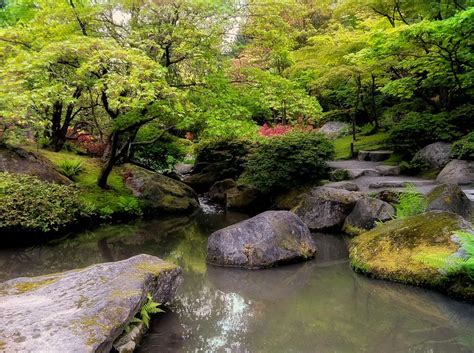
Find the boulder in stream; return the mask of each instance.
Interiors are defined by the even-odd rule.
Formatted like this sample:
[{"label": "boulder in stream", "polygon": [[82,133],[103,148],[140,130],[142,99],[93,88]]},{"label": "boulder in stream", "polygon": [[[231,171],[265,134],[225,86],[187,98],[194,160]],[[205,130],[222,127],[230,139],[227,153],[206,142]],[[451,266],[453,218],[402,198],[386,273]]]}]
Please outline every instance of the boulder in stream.
[{"label": "boulder in stream", "polygon": [[344,232],[352,236],[355,236],[360,234],[375,227],[377,221],[384,222],[392,219],[395,214],[395,208],[388,203],[375,198],[365,197],[358,200],[353,210],[345,219],[343,228]]},{"label": "boulder in stream", "polygon": [[428,203],[427,210],[437,210],[451,212],[458,214],[467,219],[468,219],[470,215],[471,203],[469,199],[459,186],[455,184],[443,184],[434,188],[427,196],[427,201]]},{"label": "boulder in stream", "polygon": [[273,267],[281,264],[302,261],[312,258],[316,251],[315,243],[307,226],[293,213],[286,211],[267,211],[252,218],[214,232],[208,239],[207,252],[207,261],[214,265],[252,269]]},{"label": "boulder in stream", "polygon": [[358,192],[353,192],[342,189],[337,189],[329,187],[317,187],[312,189],[300,203],[292,211],[301,218],[306,225],[312,230],[324,230],[337,228],[341,228],[345,219],[352,211],[356,203],[363,195]]},{"label": "boulder in stream", "polygon": [[154,301],[163,304],[172,300],[182,280],[181,268],[150,255],[139,255],[122,261],[93,265],[87,268],[37,277],[13,279],[0,284],[0,311],[2,315],[2,321],[0,325],[0,350],[11,352],[33,352],[37,351],[58,352],[109,352],[114,342],[147,300],[147,294],[150,293]]},{"label": "boulder in stream", "polygon": [[437,177],[436,181],[440,183],[453,184],[469,184],[474,183],[474,161],[460,160],[452,160],[443,168]]},{"label": "boulder in stream", "polygon": [[454,296],[474,301],[474,284],[470,276],[462,271],[448,274],[446,264],[466,256],[456,232],[460,231],[473,233],[473,228],[471,224],[460,216],[449,212],[432,211],[403,219],[392,220],[352,239],[350,246],[350,258],[352,267],[358,272],[364,273],[374,277],[403,283],[435,288]]}]

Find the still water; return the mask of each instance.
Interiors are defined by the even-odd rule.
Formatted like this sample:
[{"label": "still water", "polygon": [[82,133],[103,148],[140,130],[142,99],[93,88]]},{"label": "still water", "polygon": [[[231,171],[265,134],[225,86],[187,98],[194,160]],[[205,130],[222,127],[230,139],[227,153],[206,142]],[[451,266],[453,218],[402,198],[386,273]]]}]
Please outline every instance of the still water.
[{"label": "still water", "polygon": [[167,313],[155,319],[138,352],[267,352],[271,353],[304,352],[383,352],[439,353],[474,352],[474,306],[456,301],[434,292],[418,288],[369,279],[352,272],[348,264],[346,247],[341,235],[313,234],[319,247],[316,259],[305,263],[258,271],[249,271],[208,266],[205,262],[206,239],[212,231],[245,219],[246,215],[235,213],[202,213],[192,218],[187,217],[140,221],[133,224],[106,226],[80,233],[75,236],[34,247],[0,250],[0,281],[15,277],[36,275],[67,270],[101,262],[121,260],[140,253],[148,253],[179,264],[183,268],[185,280],[174,303],[167,308]]}]

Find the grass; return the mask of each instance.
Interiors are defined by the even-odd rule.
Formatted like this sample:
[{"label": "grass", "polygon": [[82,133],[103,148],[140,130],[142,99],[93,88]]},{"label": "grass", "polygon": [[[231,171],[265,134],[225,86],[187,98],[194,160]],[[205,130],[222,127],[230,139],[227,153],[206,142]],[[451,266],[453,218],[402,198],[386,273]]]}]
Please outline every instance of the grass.
[{"label": "grass", "polygon": [[75,177],[75,183],[82,191],[80,197],[85,203],[94,205],[99,209],[107,207],[116,212],[120,210],[120,198],[133,196],[131,192],[125,185],[121,174],[113,170],[108,179],[109,189],[104,190],[97,186],[97,181],[101,168],[101,160],[79,155],[67,151],[55,152],[47,150],[39,150],[38,152],[48,159],[58,167],[66,161],[75,160],[80,161],[83,171]]},{"label": "grass", "polygon": [[[354,144],[354,151],[356,152],[360,150],[374,150],[381,149],[385,147],[385,142],[388,137],[388,133],[384,132],[380,132],[375,134],[367,136],[363,136],[359,134],[356,135],[356,140]],[[351,158],[350,151],[350,145],[352,141],[352,135],[339,138],[334,141],[335,151],[335,159],[347,159]]]}]

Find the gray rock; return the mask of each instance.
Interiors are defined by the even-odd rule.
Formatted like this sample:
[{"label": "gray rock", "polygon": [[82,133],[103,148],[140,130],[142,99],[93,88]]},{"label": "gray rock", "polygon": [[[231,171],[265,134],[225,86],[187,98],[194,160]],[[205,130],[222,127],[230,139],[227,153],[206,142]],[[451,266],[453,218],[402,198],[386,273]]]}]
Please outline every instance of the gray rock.
[{"label": "gray rock", "polygon": [[474,183],[474,161],[458,160],[452,160],[442,169],[437,178],[436,181],[440,183],[451,184],[469,184]]},{"label": "gray rock", "polygon": [[374,168],[383,176],[396,176],[400,175],[401,171],[400,167],[398,166],[383,165],[379,165]]},{"label": "gray rock", "polygon": [[174,170],[177,174],[181,175],[185,175],[189,174],[193,170],[193,166],[192,164],[178,163],[177,163],[174,168]]},{"label": "gray rock", "polygon": [[389,150],[376,150],[372,151],[359,151],[358,154],[358,160],[361,161],[368,161],[377,162],[385,160],[389,158],[393,153],[393,151]]},{"label": "gray rock", "polygon": [[331,138],[337,138],[343,135],[347,132],[349,131],[349,127],[347,123],[336,121],[331,121],[326,123],[319,129],[320,134],[321,133],[322,133]]},{"label": "gray rock", "polygon": [[344,222],[343,230],[348,234],[354,236],[359,234],[367,230],[374,228],[377,221],[381,221],[384,222],[392,219],[395,214],[395,210],[391,205],[386,202],[373,198],[364,197],[358,200],[353,210],[347,217]]},{"label": "gray rock", "polygon": [[323,186],[338,189],[343,189],[349,191],[359,191],[359,189],[358,185],[352,182],[345,181],[342,181],[338,182],[334,182],[326,184]]},{"label": "gray rock", "polygon": [[437,142],[426,146],[417,152],[413,157],[412,162],[425,164],[432,168],[436,169],[440,169],[444,167],[450,160],[451,144],[443,142]]},{"label": "gray rock", "polygon": [[24,174],[35,176],[42,180],[67,185],[71,183],[71,181],[56,170],[54,165],[47,159],[38,154],[16,147],[0,145],[0,172],[4,172]]},{"label": "gray rock", "polygon": [[389,181],[374,182],[369,184],[369,188],[371,189],[390,188],[403,188],[409,185],[412,185],[416,187],[429,186],[434,184],[434,182],[430,180],[396,180],[392,181],[388,180]]},{"label": "gray rock", "polygon": [[0,284],[0,310],[2,314],[2,322],[0,332],[1,351],[16,352],[34,352],[38,350],[48,352],[109,352],[116,338],[122,333],[125,327],[145,303],[147,293],[151,294],[156,302],[164,304],[173,299],[177,288],[182,283],[181,268],[149,255],[139,255],[123,261],[93,265],[87,268],[37,277],[14,279]]},{"label": "gray rock", "polygon": [[207,248],[207,262],[221,266],[238,267],[250,269],[266,268],[281,264],[306,260],[313,257],[316,251],[314,241],[307,226],[293,213],[286,211],[267,211],[252,218],[215,232],[209,237]]},{"label": "gray rock", "polygon": [[250,187],[242,185],[238,185],[226,191],[226,207],[230,209],[243,210],[248,210],[252,208],[259,200],[261,193],[257,189]]},{"label": "gray rock", "polygon": [[189,213],[198,208],[199,204],[196,193],[187,185],[179,181],[169,178],[158,173],[152,172],[131,164],[127,164],[123,167],[124,173],[125,185],[132,190],[133,194],[137,197],[148,202],[151,212],[174,213]]},{"label": "gray rock", "polygon": [[236,182],[232,179],[227,179],[217,182],[209,189],[208,194],[209,198],[213,201],[217,201],[221,202],[226,200],[226,196],[225,192],[230,189],[236,186]]},{"label": "gray rock", "polygon": [[324,230],[334,228],[341,228],[345,219],[353,209],[357,201],[362,197],[361,193],[327,187],[318,187],[313,189],[302,201],[299,205],[295,207],[292,211],[301,218],[306,225],[312,230]]},{"label": "gray rock", "polygon": [[457,184],[444,184],[436,187],[427,195],[427,200],[428,204],[427,211],[435,210],[452,212],[462,216],[467,219],[469,218],[470,214],[470,208],[471,206],[470,201],[466,195]]}]

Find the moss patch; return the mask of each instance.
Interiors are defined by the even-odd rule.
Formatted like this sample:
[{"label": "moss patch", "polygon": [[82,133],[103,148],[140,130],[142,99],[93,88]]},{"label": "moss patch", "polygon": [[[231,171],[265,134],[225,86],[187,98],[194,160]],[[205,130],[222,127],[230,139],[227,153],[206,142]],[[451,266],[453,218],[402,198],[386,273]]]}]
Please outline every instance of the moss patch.
[{"label": "moss patch", "polygon": [[[367,136],[356,135],[356,139],[357,139],[354,143],[354,151],[365,150],[376,150],[384,148],[389,135],[390,134],[383,132]],[[352,135],[348,135],[334,140],[335,154],[335,159],[346,159],[351,158],[350,151],[350,145],[352,141]]]},{"label": "moss patch", "polygon": [[14,294],[16,295],[21,294],[35,290],[46,286],[56,282],[60,278],[48,278],[43,280],[19,283],[15,284],[14,288],[16,292]]},{"label": "moss patch", "polygon": [[435,267],[419,260],[419,254],[432,254],[442,257],[451,255],[459,249],[459,245],[452,240],[452,236],[455,231],[472,227],[460,217],[451,213],[434,211],[403,219],[390,221],[358,236],[351,241],[350,250],[350,256],[352,267],[357,271],[369,274],[375,277],[411,284],[438,288],[449,291],[449,282],[444,273]]}]

